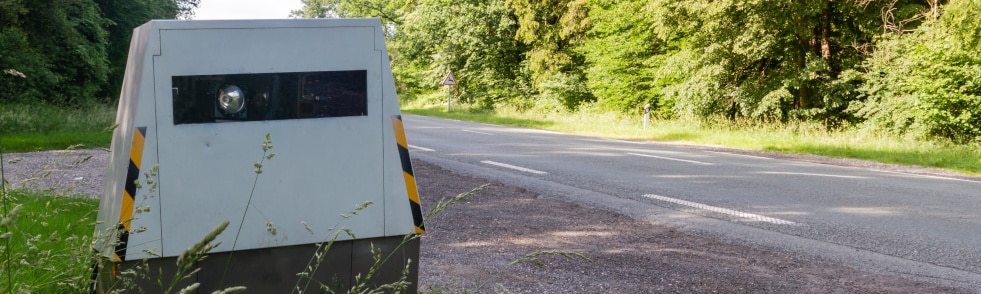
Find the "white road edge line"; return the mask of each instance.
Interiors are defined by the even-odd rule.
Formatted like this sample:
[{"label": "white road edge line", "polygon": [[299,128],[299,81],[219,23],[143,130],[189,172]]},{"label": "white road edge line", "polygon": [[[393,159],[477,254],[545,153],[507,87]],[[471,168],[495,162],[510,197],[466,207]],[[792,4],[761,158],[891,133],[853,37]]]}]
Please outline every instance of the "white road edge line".
[{"label": "white road edge line", "polygon": [[957,181],[975,183],[981,183],[981,182],[973,180],[955,178],[949,177],[929,175],[918,174],[902,172],[898,172],[881,170],[875,170],[879,172],[904,176],[911,177],[927,178]]},{"label": "white road edge line", "polygon": [[495,135],[491,133],[489,133],[476,131],[468,130],[461,130],[461,131],[485,135]]},{"label": "white road edge line", "polygon": [[[903,172],[887,171],[886,170],[872,169],[857,167],[840,166],[838,167],[852,168],[866,170],[912,177],[929,178],[946,180],[966,182],[975,183],[981,183],[981,181],[972,180],[941,176],[927,175]],[[734,153],[715,151],[705,151],[707,152],[728,155],[756,158],[762,159],[777,160],[781,160],[779,159]],[[825,164],[801,161],[800,163],[813,165],[817,165],[836,166],[831,164]]]},{"label": "white road edge line", "polygon": [[493,165],[497,166],[516,170],[531,173],[544,175],[549,173],[545,172],[512,165],[488,160],[483,160],[485,161],[481,161],[481,163]]},{"label": "white road edge line", "polygon": [[409,144],[408,146],[413,149],[416,149],[420,151],[432,152],[436,151],[433,149],[422,147],[417,146]]},{"label": "white road edge line", "polygon": [[766,171],[764,172],[757,172],[760,174],[765,174],[788,175],[812,176],[827,177],[844,178],[859,179],[867,179],[870,177],[858,176],[837,175],[827,174],[807,173],[785,172],[772,172]]},{"label": "white road edge line", "polygon": [[642,197],[678,204],[695,208],[729,215],[748,219],[782,225],[798,225],[797,223],[790,221],[754,214],[737,211],[725,208],[717,207],[689,201],[652,194],[647,194]]},{"label": "white road edge line", "polygon": [[635,153],[628,153],[626,154],[637,156],[656,158],[660,159],[676,161],[683,162],[698,164],[705,165],[712,165],[712,163],[701,162],[697,161],[688,160],[666,157],[651,155]]}]

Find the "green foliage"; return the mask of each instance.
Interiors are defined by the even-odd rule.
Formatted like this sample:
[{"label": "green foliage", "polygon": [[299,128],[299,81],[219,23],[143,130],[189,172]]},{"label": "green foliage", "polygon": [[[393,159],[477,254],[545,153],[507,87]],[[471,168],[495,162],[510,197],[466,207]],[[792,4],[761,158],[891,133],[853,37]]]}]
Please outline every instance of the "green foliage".
[{"label": "green foliage", "polygon": [[[439,81],[452,70],[460,83],[452,91],[455,102],[481,109],[512,108],[558,113],[583,108],[639,114],[644,104],[652,103],[655,116],[737,121],[744,119],[760,122],[818,121],[831,128],[860,124],[894,133],[966,142],[977,140],[977,60],[981,45],[981,3],[977,0],[927,1],[900,0],[874,1],[690,0],[686,1],[594,0],[303,0],[304,6],[292,14],[298,17],[380,17],[384,23],[399,94],[406,99],[427,98],[437,104],[445,92]],[[114,102],[123,76],[132,29],[152,18],[190,18],[201,0],[62,0],[44,1],[0,0],[0,86],[0,103],[79,105],[93,101]]]},{"label": "green foliage", "polygon": [[135,28],[152,19],[188,19],[194,17],[193,9],[197,7],[201,0],[132,0],[128,1],[106,0],[92,0],[97,4],[103,16],[109,22],[104,26],[109,35],[106,43],[107,57],[109,64],[108,82],[95,98],[100,101],[113,102],[118,97],[124,75],[130,44],[130,39]]},{"label": "green foliage", "polygon": [[392,44],[394,68],[404,67],[415,71],[396,71],[399,79],[424,91],[440,91],[439,83],[448,71],[453,71],[458,81],[458,89],[462,101],[490,107],[499,103],[520,103],[528,94],[527,78],[521,74],[522,46],[513,39],[518,26],[502,0],[482,1],[459,1],[433,0],[420,2],[404,18],[404,23],[399,29]]},{"label": "green foliage", "polygon": [[191,17],[200,0],[145,0],[123,1],[101,0],[58,0],[42,1],[0,0],[0,66],[3,70],[12,69],[24,73],[24,79],[0,74],[0,88],[5,90],[0,97],[0,103],[22,102],[27,103],[43,102],[60,105],[77,105],[93,101],[112,102],[117,94],[125,66],[129,43],[133,28],[151,19]]},{"label": "green foliage", "polygon": [[941,138],[959,142],[981,142],[981,54],[976,46],[978,33],[975,29],[981,26],[978,9],[981,2],[974,0],[952,1],[943,17],[912,33],[888,37],[865,63],[864,72],[855,73],[855,78],[864,82],[858,90],[864,99],[854,103],[850,109],[858,116],[864,118],[866,127],[884,130],[897,134],[925,138]]},{"label": "green foliage", "polygon": [[305,7],[293,13],[301,17],[381,16],[385,24],[399,93],[404,98],[426,99],[423,104],[438,104],[445,95],[439,81],[451,69],[461,84],[453,91],[453,99],[483,111],[498,109],[532,110],[544,113],[560,113],[581,108],[639,114],[645,104],[652,103],[655,117],[737,122],[818,122],[830,130],[862,124],[926,138],[944,138],[962,142],[976,140],[978,129],[976,115],[977,53],[981,47],[981,5],[978,0],[932,1],[895,0],[881,1],[688,0],[684,1],[642,0],[471,0],[459,1],[437,0],[304,0]]},{"label": "green foliage", "polygon": [[981,1],[977,0],[954,0],[944,7],[945,13],[941,19],[940,29],[945,33],[952,37],[948,40],[953,42],[951,45],[960,47],[966,50],[976,52],[981,50]]},{"label": "green foliage", "polygon": [[3,14],[0,23],[0,63],[3,67],[18,70],[24,74],[26,78],[15,78],[0,74],[0,88],[5,92],[0,98],[0,102],[25,101],[46,101],[59,104],[77,104],[91,99],[105,84],[108,72],[106,45],[107,34],[103,27],[109,22],[99,14],[98,7],[90,1],[55,0],[51,1],[16,1],[6,0],[2,5],[11,11]]},{"label": "green foliage", "polygon": [[662,42],[651,28],[655,27],[653,15],[656,9],[663,7],[649,1],[638,0],[626,1],[599,0],[591,2],[590,17],[594,21],[587,37],[577,49],[585,56],[587,85],[604,109],[617,111],[642,109],[645,103],[652,103],[653,110],[668,104],[660,101],[665,76],[658,73],[665,61],[664,55],[670,48],[666,42]]},{"label": "green foliage", "polygon": [[675,102],[677,113],[689,117],[746,117],[764,121],[811,120],[839,121],[848,118],[841,114],[850,99],[847,85],[833,83],[844,69],[853,67],[861,58],[861,52],[852,48],[853,45],[867,43],[876,18],[869,13],[874,7],[862,7],[858,2],[753,0],[749,1],[688,1],[693,3],[676,3],[667,1],[654,17],[656,23],[665,25],[657,34],[664,42],[679,43],[679,51],[669,52],[668,63],[660,72],[669,84],[662,93]]},{"label": "green foliage", "polygon": [[335,18],[340,17],[339,9],[340,1],[338,0],[301,0],[303,4],[303,8],[296,10],[292,10],[290,15],[291,17],[308,18]]},{"label": "green foliage", "polygon": [[582,73],[573,71],[574,72],[560,72],[552,74],[537,85],[540,90],[537,102],[531,108],[545,111],[549,111],[560,112],[577,109],[583,104],[595,100],[593,95],[586,84],[586,78]]},{"label": "green foliage", "polygon": [[[393,28],[393,25],[402,24],[403,8],[409,4],[409,1],[403,0],[300,0],[304,4],[300,9],[291,11],[291,17],[308,18],[328,18],[351,17],[378,17],[385,23],[387,28]],[[388,34],[394,33],[389,30]]]},{"label": "green foliage", "polygon": [[595,97],[586,85],[586,76],[584,70],[584,58],[580,52],[574,50],[589,28],[589,5],[587,0],[552,0],[540,1],[518,0],[505,0],[506,5],[516,17],[517,25],[513,38],[524,45],[521,69],[526,76],[539,101],[527,105],[544,110],[555,109],[557,105],[563,106],[564,110],[572,110],[584,103],[594,101]]}]

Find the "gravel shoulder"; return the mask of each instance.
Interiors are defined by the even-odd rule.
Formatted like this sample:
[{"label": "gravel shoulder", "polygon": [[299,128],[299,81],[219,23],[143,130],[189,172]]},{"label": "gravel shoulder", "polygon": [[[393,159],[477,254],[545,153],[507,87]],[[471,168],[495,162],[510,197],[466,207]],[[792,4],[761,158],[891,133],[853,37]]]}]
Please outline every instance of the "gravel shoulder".
[{"label": "gravel shoulder", "polygon": [[[419,280],[421,290],[432,289],[452,293],[698,293],[722,292],[727,293],[973,293],[967,289],[959,289],[883,274],[865,272],[839,265],[813,261],[799,256],[735,244],[716,238],[685,233],[663,225],[637,220],[601,209],[585,207],[553,198],[545,198],[526,190],[483,179],[457,174],[421,160],[412,160],[424,208],[428,209],[441,199],[447,199],[485,184],[489,186],[449,208],[427,222],[427,233],[423,236]],[[57,194],[95,196],[100,192],[108,154],[104,149],[3,154],[4,176],[12,188],[50,191]],[[814,162],[975,180],[979,178],[936,170],[803,155],[788,155],[700,146],[694,148]],[[547,253],[538,257],[541,267],[532,261],[510,264],[528,254],[542,252],[575,252],[590,260]]]},{"label": "gravel shoulder", "polygon": [[10,188],[45,192],[51,194],[96,197],[101,192],[109,154],[107,149],[84,149],[80,150],[68,150],[2,154],[3,172],[3,179],[8,183]]}]

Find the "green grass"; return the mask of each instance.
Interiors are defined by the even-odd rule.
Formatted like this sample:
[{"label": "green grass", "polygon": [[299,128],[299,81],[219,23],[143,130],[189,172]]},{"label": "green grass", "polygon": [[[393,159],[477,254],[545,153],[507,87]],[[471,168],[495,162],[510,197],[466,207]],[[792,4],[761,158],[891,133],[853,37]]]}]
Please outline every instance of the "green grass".
[{"label": "green grass", "polygon": [[645,131],[640,115],[633,116],[585,111],[574,113],[539,113],[508,110],[470,110],[460,107],[449,113],[442,107],[409,107],[402,109],[404,113],[520,127],[541,129],[567,133],[637,141],[668,141],[795,154],[810,154],[841,158],[850,158],[897,164],[939,168],[974,175],[981,175],[981,145],[959,145],[948,143],[902,138],[856,128],[840,131],[827,131],[821,126],[804,123],[759,125],[755,124],[714,124],[677,120],[653,120]]},{"label": "green grass", "polygon": [[[5,191],[1,189],[3,203],[0,215],[3,221],[0,225],[0,293],[86,293],[85,288],[88,283],[92,262],[91,244],[99,200],[84,198],[54,197],[46,194],[20,191]],[[0,152],[17,152],[66,149],[73,146],[85,148],[108,147],[111,140],[110,128],[115,121],[115,107],[95,104],[76,108],[59,107],[43,104],[0,104]]]},{"label": "green grass", "polygon": [[41,104],[36,105],[20,104],[0,104],[0,141],[4,152],[18,152],[66,149],[70,146],[81,145],[86,148],[108,147],[112,138],[110,130],[115,120],[115,107],[106,105],[95,104],[74,108],[61,107]]},{"label": "green grass", "polygon": [[[0,235],[7,235],[0,242],[0,293],[84,293],[92,263],[91,244],[98,204],[97,199],[68,197],[54,197],[19,191],[8,191],[4,204],[4,208],[0,213],[5,218],[9,217],[0,228]],[[22,206],[16,214],[9,213],[18,205]]]}]

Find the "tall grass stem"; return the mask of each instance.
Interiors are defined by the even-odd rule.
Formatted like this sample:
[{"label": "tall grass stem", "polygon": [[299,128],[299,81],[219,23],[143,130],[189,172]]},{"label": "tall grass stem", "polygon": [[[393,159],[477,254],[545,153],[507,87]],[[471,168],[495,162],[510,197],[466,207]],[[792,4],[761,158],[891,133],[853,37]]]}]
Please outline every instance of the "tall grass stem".
[{"label": "tall grass stem", "polygon": [[224,288],[224,282],[234,254],[242,229],[254,196],[258,180],[262,172],[262,165],[267,158],[271,160],[272,156],[268,152],[272,149],[271,134],[267,133],[263,142],[262,147],[263,152],[259,162],[254,165],[256,167],[254,180],[252,185],[249,197],[244,210],[234,239],[220,280],[218,285],[218,289]]},{"label": "tall grass stem", "polygon": [[[8,217],[9,207],[6,186],[6,180],[4,174],[4,159],[3,154],[4,154],[2,138],[0,138],[0,199],[2,197],[4,217]],[[4,246],[4,260],[3,264],[10,265],[11,258],[10,253],[11,247],[10,242],[10,238],[4,238],[5,245]],[[6,270],[7,284],[8,288],[6,292],[11,292],[13,284],[12,281],[12,271],[9,269]]]}]

